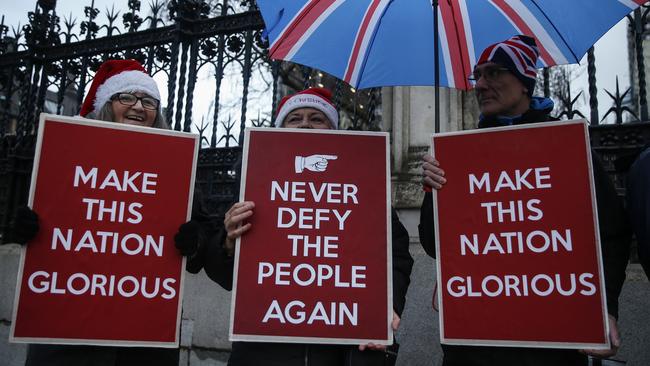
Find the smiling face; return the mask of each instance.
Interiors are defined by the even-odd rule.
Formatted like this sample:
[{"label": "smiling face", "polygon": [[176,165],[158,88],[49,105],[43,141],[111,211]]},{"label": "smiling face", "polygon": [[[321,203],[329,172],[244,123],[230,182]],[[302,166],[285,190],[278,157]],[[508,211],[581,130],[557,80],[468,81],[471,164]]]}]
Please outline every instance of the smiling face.
[{"label": "smiling face", "polygon": [[[530,106],[530,99],[527,89],[520,80],[515,77],[511,72],[506,71],[495,73],[494,70],[502,68],[497,64],[489,62],[480,65],[475,68],[474,75],[483,75],[476,79],[476,90],[480,111],[485,116],[503,116],[512,117],[520,115],[526,112]],[[492,77],[485,77],[490,74]]]},{"label": "smiling face", "polygon": [[319,110],[314,108],[305,107],[303,108],[298,108],[292,111],[285,117],[281,127],[292,128],[321,129],[332,129],[332,124],[325,114]]},{"label": "smiling face", "polygon": [[[125,104],[115,97],[111,102],[111,106],[114,118],[113,122],[139,126],[151,127],[154,123],[158,112],[157,109],[148,109],[143,107],[142,100],[138,100],[132,105]],[[138,97],[150,97],[145,93],[136,92],[132,94]]]}]

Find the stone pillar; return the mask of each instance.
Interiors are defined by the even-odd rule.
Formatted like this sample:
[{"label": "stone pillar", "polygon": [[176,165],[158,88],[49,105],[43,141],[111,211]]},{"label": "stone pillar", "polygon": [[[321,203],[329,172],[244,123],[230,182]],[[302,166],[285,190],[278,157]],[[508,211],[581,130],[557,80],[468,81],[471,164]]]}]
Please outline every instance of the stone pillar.
[{"label": "stone pillar", "polygon": [[[384,129],[390,133],[391,145],[392,190],[391,194],[393,206],[398,210],[401,219],[411,235],[413,241],[417,241],[417,224],[419,220],[419,209],[424,194],[421,185],[421,156],[429,152],[430,138],[434,130],[434,87],[387,87],[382,90],[382,112]],[[440,110],[441,132],[455,131],[475,128],[478,118],[477,106],[473,93],[468,93],[446,88],[440,88]]]}]

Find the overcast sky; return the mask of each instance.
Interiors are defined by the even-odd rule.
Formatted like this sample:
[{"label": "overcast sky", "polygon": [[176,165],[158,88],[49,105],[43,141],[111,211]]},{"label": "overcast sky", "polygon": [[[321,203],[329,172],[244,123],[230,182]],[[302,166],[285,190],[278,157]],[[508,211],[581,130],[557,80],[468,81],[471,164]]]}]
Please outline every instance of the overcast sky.
[{"label": "overcast sky", "polygon": [[[627,20],[624,19],[607,33],[595,46],[596,52],[597,82],[599,89],[598,95],[600,119],[611,106],[611,100],[604,90],[605,89],[615,93],[616,76],[618,76],[622,92],[626,90],[630,83],[629,76],[626,32]],[[34,9],[35,0],[12,1],[5,0],[0,12],[5,16],[5,24],[11,26],[24,25],[27,21],[27,12]],[[57,12],[62,18],[71,15],[77,18],[77,24],[82,20],[84,7],[90,4],[90,0],[83,1],[71,0],[59,0],[57,4]],[[584,88],[585,92],[579,108],[585,116],[589,117],[586,65],[586,57],[582,59],[581,66],[576,72],[582,76],[573,84],[574,95]],[[106,10],[115,4],[115,9],[127,9],[128,0],[95,0],[95,7],[100,10],[99,23],[104,25]],[[202,111],[210,110],[210,96],[195,97],[194,117],[199,117],[203,115]],[[196,90],[205,90],[201,84],[205,81],[207,90],[214,89],[214,84],[209,82],[209,74],[205,73],[204,75],[199,75],[199,83]],[[238,97],[241,93],[240,86],[236,83],[232,85],[225,85],[223,93],[227,94],[228,90],[232,91],[232,98]],[[142,4],[143,10],[147,8],[150,1],[144,0]],[[118,22],[121,27],[121,15]],[[167,80],[157,80],[162,83]],[[166,95],[162,96],[165,101]],[[166,91],[160,90],[164,94]],[[270,107],[270,98],[268,102]]]}]

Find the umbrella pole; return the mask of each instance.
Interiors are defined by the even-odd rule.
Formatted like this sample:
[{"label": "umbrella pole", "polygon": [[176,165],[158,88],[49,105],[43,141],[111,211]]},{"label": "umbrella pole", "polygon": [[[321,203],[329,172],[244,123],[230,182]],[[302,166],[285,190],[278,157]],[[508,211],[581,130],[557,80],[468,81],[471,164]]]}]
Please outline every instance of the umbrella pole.
[{"label": "umbrella pole", "polygon": [[438,24],[438,0],[432,0],[433,17],[434,37],[434,114],[434,132],[436,133],[440,132],[440,118],[439,113],[440,109],[439,92],[439,72],[440,74],[439,65],[439,39],[438,35],[439,31]]}]

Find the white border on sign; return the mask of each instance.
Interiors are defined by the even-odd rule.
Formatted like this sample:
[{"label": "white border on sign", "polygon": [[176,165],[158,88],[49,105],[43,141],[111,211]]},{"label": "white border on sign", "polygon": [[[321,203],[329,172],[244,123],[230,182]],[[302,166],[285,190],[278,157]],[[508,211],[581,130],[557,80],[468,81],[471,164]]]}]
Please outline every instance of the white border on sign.
[{"label": "white border on sign", "polygon": [[[70,117],[41,113],[39,120],[39,125],[34,157],[28,201],[28,207],[33,207],[33,203],[42,146],[43,133],[46,123],[62,123],[87,126],[117,130],[124,130],[156,135],[162,135],[194,139],[194,156],[190,181],[186,221],[191,220],[193,197],[199,147],[199,136],[195,134],[170,130],[139,126],[134,126],[110,122],[94,120],[81,117]],[[158,342],[84,339],[68,338],[54,338],[14,337],[17,312],[20,296],[23,273],[26,256],[26,246],[22,246],[18,272],[10,332],[9,343],[37,343],[71,345],[125,346],[131,347],[136,346],[166,348],[178,348],[180,341],[180,329],[185,277],[186,257],[183,257],[182,261],[177,310],[175,336],[175,342]]]},{"label": "white border on sign", "polygon": [[[554,127],[579,124],[583,126],[588,164],[588,171],[590,187],[596,249],[600,283],[600,297],[603,314],[602,320],[604,325],[606,343],[550,342],[532,341],[458,339],[444,337],[444,323],[442,294],[444,289],[440,282],[441,276],[440,260],[436,259],[436,267],[437,297],[439,309],[439,327],[441,343],[453,345],[496,346],[523,347],[578,349],[610,349],[608,313],[607,304],[605,298],[605,288],[604,273],[601,249],[598,216],[595,191],[591,150],[589,141],[588,122],[582,118],[575,120],[528,123],[519,125],[439,133],[431,134],[431,153],[435,158],[435,138],[460,135],[495,133],[512,130]],[[434,224],[436,253],[439,259],[440,253],[439,220],[436,189],[432,189],[434,216]]]},{"label": "white border on sign", "polygon": [[388,264],[387,271],[387,285],[388,295],[387,314],[389,321],[387,325],[388,334],[387,338],[390,343],[386,343],[389,345],[393,343],[394,333],[393,335],[392,322],[394,309],[393,308],[393,274],[392,251],[392,213],[391,188],[390,154],[390,148],[389,133],[384,132],[385,137],[386,163],[386,201],[387,225],[387,260]]},{"label": "white border on sign", "polygon": [[390,193],[390,148],[389,135],[385,132],[377,132],[307,129],[253,127],[246,127],[244,134],[244,144],[242,150],[242,167],[240,175],[240,195],[239,200],[244,201],[245,193],[248,163],[249,144],[251,132],[301,133],[343,135],[358,135],[380,137],[385,138],[386,184],[386,208],[387,230],[387,275],[388,279],[387,294],[387,339],[362,339],[282,336],[274,336],[247,334],[234,334],[234,319],[236,300],[236,295],[241,237],[236,239],[235,251],[229,327],[229,341],[244,341],[282,343],[342,344],[357,345],[371,343],[382,345],[389,345],[393,344],[392,316],[393,312],[392,283],[392,235]]}]

